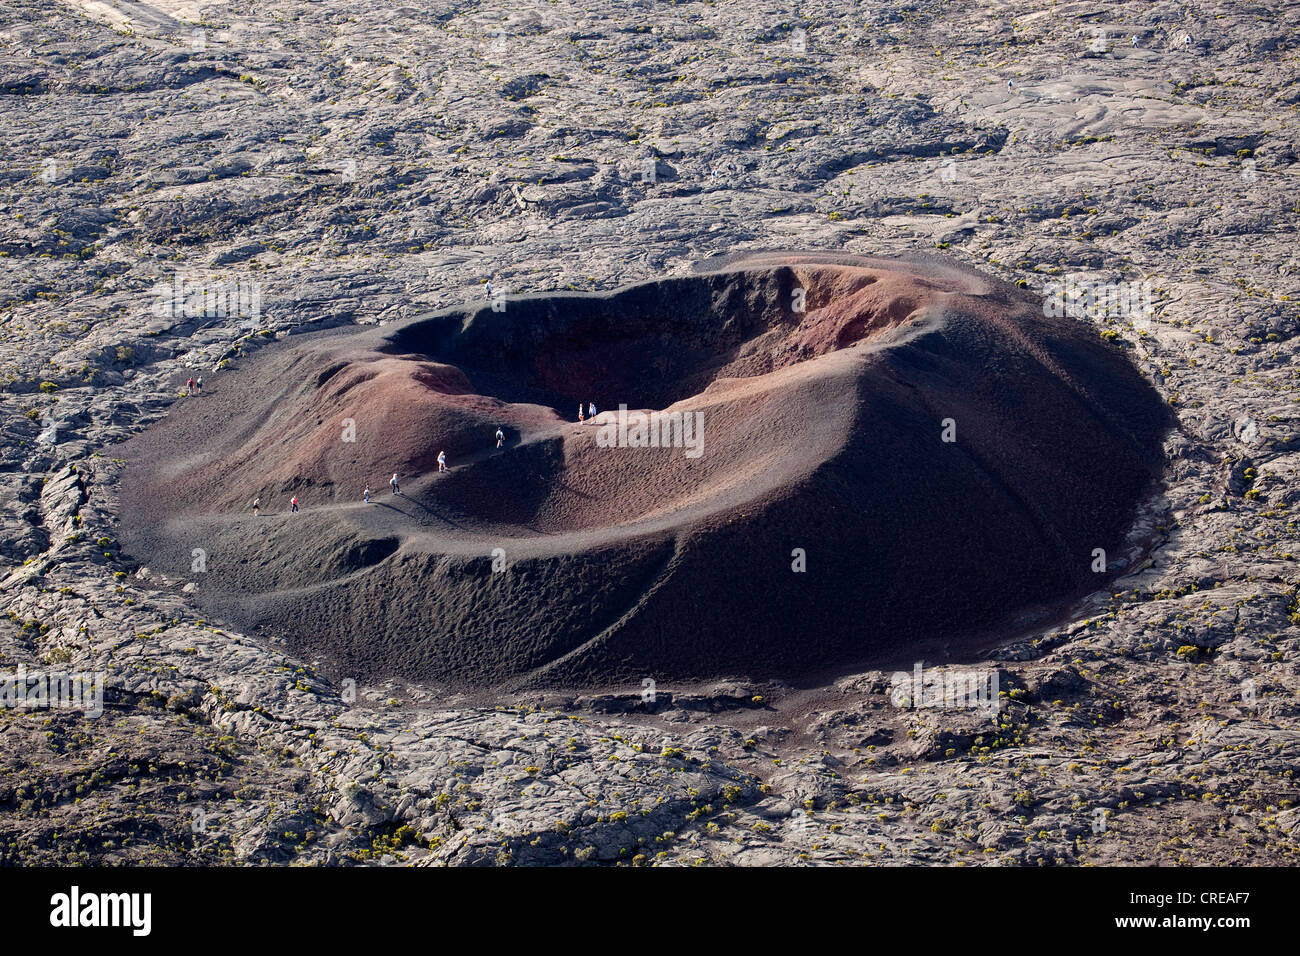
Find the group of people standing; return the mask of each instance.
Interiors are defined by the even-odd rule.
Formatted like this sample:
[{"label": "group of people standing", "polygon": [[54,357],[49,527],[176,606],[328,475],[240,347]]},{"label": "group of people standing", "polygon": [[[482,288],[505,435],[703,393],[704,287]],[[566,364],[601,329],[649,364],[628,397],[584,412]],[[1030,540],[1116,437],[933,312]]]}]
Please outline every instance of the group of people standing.
[{"label": "group of people standing", "polygon": [[[579,404],[578,413],[578,422],[584,422],[584,411],[587,419],[594,419],[598,413],[594,402],[586,405]],[[438,473],[449,471],[445,450],[439,450],[436,460]],[[504,447],[506,439],[505,431],[499,426],[495,432],[496,448],[500,449]],[[401,494],[398,474],[394,472],[389,482],[392,494],[396,496]],[[252,504],[252,514],[260,516],[260,496],[254,498]],[[296,495],[290,499],[291,513],[299,513],[299,500]],[[363,503],[371,503],[372,489],[367,485],[363,491]],[[195,391],[201,388],[201,377],[196,381],[192,379],[186,384]]]},{"label": "group of people standing", "polygon": [[[439,450],[436,460],[438,473],[449,471],[445,450]],[[396,496],[401,494],[398,474],[394,472],[389,482],[392,494]],[[497,449],[504,448],[506,437],[502,428],[498,427],[495,433]],[[252,500],[252,512],[255,516],[260,515],[260,495]],[[363,491],[363,502],[371,503],[372,489],[367,485]],[[299,513],[299,500],[296,495],[291,498],[291,513]],[[593,417],[596,409],[594,403],[591,407]],[[194,387],[192,379],[189,386]],[[199,381],[201,387],[201,377]]]},{"label": "group of people standing", "polygon": [[[251,507],[254,516],[259,516],[261,508],[259,495],[253,499]],[[290,498],[291,513],[298,513],[299,509],[299,500],[296,495]]]}]

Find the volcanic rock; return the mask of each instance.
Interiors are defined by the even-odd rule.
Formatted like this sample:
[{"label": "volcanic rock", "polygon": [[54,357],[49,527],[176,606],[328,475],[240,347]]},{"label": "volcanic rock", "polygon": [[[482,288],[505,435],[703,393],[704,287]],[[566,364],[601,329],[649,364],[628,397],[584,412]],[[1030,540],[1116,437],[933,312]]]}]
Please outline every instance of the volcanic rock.
[{"label": "volcanic rock", "polygon": [[[1011,286],[933,258],[885,259],[822,253],[760,255],[705,265],[693,275],[640,283],[609,293],[498,298],[369,329],[295,337],[268,350],[126,447],[123,543],[128,553],[155,567],[183,567],[200,551],[206,567],[199,599],[245,627],[262,626],[347,673],[467,682],[588,683],[635,678],[803,678],[821,669],[880,663],[940,642],[970,645],[1010,615],[1045,610],[1102,584],[1094,550],[1119,547],[1136,503],[1160,473],[1167,408],[1118,350],[1075,319],[1047,317],[1039,301]],[[598,418],[577,424],[573,411],[597,398]],[[649,423],[651,447],[640,446],[638,427]],[[439,451],[452,466],[437,472]]]}]

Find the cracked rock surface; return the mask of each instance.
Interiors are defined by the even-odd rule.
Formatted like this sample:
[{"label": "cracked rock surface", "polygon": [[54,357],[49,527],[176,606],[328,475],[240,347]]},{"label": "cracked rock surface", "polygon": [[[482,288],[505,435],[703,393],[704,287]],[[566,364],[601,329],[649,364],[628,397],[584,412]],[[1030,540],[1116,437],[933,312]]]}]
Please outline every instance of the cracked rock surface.
[{"label": "cracked rock surface", "polygon": [[[39,708],[0,708],[0,862],[781,864],[796,863],[1035,864],[1294,863],[1299,837],[1294,769],[1300,761],[1296,493],[1300,261],[1297,257],[1300,5],[971,3],[812,3],[516,4],[507,16],[443,2],[401,8],[342,2],[14,2],[0,12],[0,104],[7,132],[0,182],[0,495],[0,671],[104,674],[103,716]],[[709,256],[796,248],[882,255],[932,251],[1050,299],[1063,284],[1147,289],[1150,314],[1092,310],[1078,319],[1121,348],[1176,414],[1162,488],[1145,503],[1123,551],[1102,563],[1122,573],[1051,626],[994,634],[983,657],[926,659],[932,677],[979,668],[997,676],[998,711],[903,705],[892,671],[839,676],[811,688],[736,680],[471,696],[429,684],[327,680],[313,661],[195,610],[202,566],[142,567],[118,546],[119,444],[182,403],[276,338],[356,323],[382,323],[485,297],[486,279],[512,294],[607,290],[655,276],[684,275]],[[225,289],[224,308],[186,307],[200,288]]]}]

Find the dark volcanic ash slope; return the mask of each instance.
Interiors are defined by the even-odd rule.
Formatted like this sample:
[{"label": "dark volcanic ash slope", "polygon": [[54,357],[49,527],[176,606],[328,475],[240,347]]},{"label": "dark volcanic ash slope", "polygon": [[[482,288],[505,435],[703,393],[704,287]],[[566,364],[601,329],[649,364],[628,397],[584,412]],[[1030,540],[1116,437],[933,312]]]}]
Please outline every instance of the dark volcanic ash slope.
[{"label": "dark volcanic ash slope", "polygon": [[[611,293],[513,299],[499,312],[484,303],[363,331],[293,338],[212,385],[129,446],[123,504],[125,548],[155,568],[183,570],[202,560],[200,600],[245,625],[265,625],[352,673],[469,682],[594,682],[645,675],[682,679],[729,675],[796,677],[823,668],[882,661],[936,639],[957,647],[997,622],[1095,588],[1094,549],[1119,545],[1139,497],[1159,474],[1167,408],[1122,356],[1081,322],[1044,317],[1038,301],[1012,287],[943,263],[821,254],[761,256]],[[618,405],[696,416],[699,448],[605,447]],[[595,400],[603,411],[596,423],[572,422],[578,403]],[[437,451],[446,450],[452,470],[436,474]],[[392,472],[402,475],[402,496],[388,493]],[[493,447],[498,425],[508,434],[505,449]],[[303,500],[302,513],[288,514],[292,494]]]}]

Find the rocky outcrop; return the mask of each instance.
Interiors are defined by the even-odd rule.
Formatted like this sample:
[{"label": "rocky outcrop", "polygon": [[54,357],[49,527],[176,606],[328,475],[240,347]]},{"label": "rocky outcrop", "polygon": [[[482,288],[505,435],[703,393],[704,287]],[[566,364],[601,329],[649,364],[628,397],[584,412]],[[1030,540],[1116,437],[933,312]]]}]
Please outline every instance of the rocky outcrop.
[{"label": "rocky outcrop", "polygon": [[[871,5],[811,4],[794,17],[757,6],[516,4],[505,21],[442,6],[385,11],[325,0],[277,20],[261,7],[208,9],[199,24],[123,4],[58,4],[17,0],[0,10],[0,91],[9,117],[0,222],[0,429],[0,671],[103,673],[106,715],[0,707],[0,851],[4,862],[605,863],[1281,864],[1295,861],[1297,733],[1296,348],[1300,271],[1295,242],[1294,18],[1223,6],[1125,3],[1041,13],[1041,3]],[[1179,419],[1165,442],[1163,488],[1143,503],[1110,584],[1044,627],[999,629],[985,658],[926,652],[924,673],[1000,672],[999,713],[895,705],[893,667],[803,686],[760,681],[719,692],[650,674],[593,692],[463,696],[436,685],[329,676],[285,645],[234,628],[192,603],[208,580],[192,566],[141,566],[122,555],[119,442],[140,434],[178,402],[202,402],[268,343],[326,329],[397,322],[485,297],[488,277],[510,297],[608,291],[657,275],[684,278],[709,255],[786,248],[896,256],[929,250],[1046,300],[1054,284],[1149,285],[1151,314],[1086,313],[1077,318],[1124,352]],[[248,310],[171,309],[180,286],[244,289]],[[202,372],[207,396],[187,394],[185,380]]]}]

